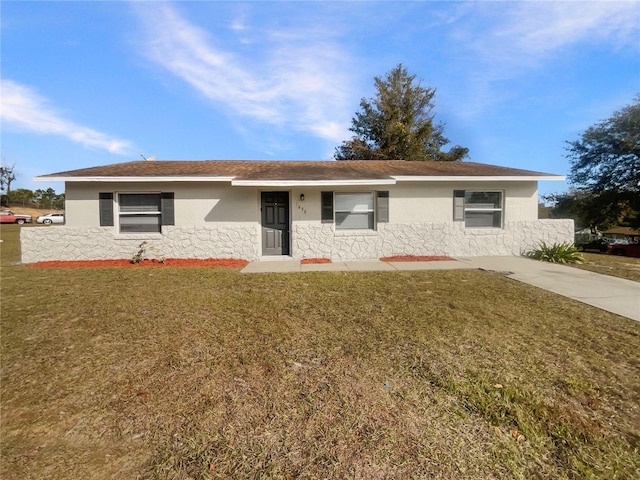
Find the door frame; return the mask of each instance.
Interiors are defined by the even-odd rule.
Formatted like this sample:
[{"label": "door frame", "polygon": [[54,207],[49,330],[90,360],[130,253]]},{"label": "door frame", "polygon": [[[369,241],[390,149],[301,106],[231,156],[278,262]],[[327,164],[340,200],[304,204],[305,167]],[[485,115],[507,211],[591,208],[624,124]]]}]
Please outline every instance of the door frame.
[{"label": "door frame", "polygon": [[[291,257],[291,231],[292,221],[291,198],[291,192],[288,190],[259,190],[259,224],[260,230],[259,243],[260,255],[263,257],[273,257],[271,258],[287,257]],[[283,246],[286,246],[281,254],[264,254],[264,233],[263,229],[264,217],[263,212],[266,194],[285,194],[287,199],[286,212],[287,216],[286,229],[283,235]]]}]

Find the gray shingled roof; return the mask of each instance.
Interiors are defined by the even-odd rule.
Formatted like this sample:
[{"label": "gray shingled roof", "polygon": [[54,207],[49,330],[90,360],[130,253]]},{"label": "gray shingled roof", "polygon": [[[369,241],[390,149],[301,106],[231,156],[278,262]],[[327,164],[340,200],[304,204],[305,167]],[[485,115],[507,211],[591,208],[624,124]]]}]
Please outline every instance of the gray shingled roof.
[{"label": "gray shingled roof", "polygon": [[367,180],[388,179],[397,176],[448,177],[452,176],[473,177],[554,177],[554,175],[532,171],[471,162],[391,161],[256,161],[234,160],[206,160],[204,161],[135,161],[61,172],[40,176],[39,179],[73,178],[102,177],[232,177],[236,180],[297,181]]}]

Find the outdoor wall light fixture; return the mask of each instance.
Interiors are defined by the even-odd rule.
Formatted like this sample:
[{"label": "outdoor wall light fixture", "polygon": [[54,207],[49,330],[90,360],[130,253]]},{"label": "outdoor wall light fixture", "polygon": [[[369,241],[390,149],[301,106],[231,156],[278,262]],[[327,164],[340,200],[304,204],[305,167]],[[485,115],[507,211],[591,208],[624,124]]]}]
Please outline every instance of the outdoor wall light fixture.
[{"label": "outdoor wall light fixture", "polygon": [[299,197],[300,201],[304,201],[305,200],[305,196],[302,192]]}]

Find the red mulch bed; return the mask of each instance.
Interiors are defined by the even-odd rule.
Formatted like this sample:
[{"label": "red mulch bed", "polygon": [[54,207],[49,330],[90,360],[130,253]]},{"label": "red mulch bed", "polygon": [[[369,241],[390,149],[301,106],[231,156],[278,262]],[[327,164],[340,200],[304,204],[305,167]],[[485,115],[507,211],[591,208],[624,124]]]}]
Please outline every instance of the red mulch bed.
[{"label": "red mulch bed", "polygon": [[305,258],[300,260],[301,265],[310,264],[325,264],[332,263],[331,259],[325,258]]},{"label": "red mulch bed", "polygon": [[59,268],[108,267],[163,267],[167,266],[176,267],[223,267],[242,268],[248,264],[248,261],[239,259],[217,259],[213,258],[207,259],[172,259],[167,259],[162,263],[156,260],[144,260],[136,265],[127,259],[105,260],[69,261],[46,261],[33,263],[26,266],[31,267]]},{"label": "red mulch bed", "polygon": [[417,262],[440,261],[453,261],[454,259],[450,257],[446,256],[425,256],[405,255],[397,256],[383,257],[379,260],[386,262]]}]

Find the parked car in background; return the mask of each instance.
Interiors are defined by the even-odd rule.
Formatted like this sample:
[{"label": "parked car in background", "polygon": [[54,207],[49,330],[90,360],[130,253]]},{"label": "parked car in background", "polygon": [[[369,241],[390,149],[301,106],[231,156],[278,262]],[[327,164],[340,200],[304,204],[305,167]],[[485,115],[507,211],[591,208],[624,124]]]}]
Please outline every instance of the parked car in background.
[{"label": "parked car in background", "polygon": [[9,210],[2,210],[0,213],[0,223],[3,224],[13,224],[13,223],[17,224],[32,223],[32,216],[28,215],[16,214]]},{"label": "parked car in background", "polygon": [[611,245],[627,245],[631,243],[629,239],[613,238],[608,238],[607,240],[610,246]]},{"label": "parked car in background", "polygon": [[599,238],[589,242],[581,243],[576,244],[577,249],[580,251],[598,251],[603,253],[608,251],[609,246],[609,242],[603,238]]},{"label": "parked car in background", "polygon": [[640,243],[630,243],[624,244],[620,243],[616,243],[609,246],[608,253],[615,255],[634,257],[640,257]]},{"label": "parked car in background", "polygon": [[44,215],[38,216],[36,219],[36,223],[47,224],[64,224],[64,213],[49,213]]}]

